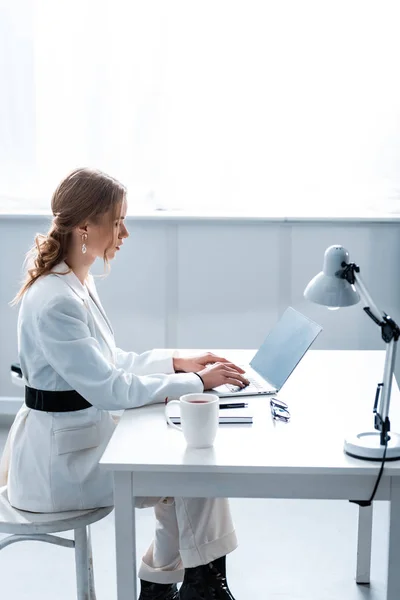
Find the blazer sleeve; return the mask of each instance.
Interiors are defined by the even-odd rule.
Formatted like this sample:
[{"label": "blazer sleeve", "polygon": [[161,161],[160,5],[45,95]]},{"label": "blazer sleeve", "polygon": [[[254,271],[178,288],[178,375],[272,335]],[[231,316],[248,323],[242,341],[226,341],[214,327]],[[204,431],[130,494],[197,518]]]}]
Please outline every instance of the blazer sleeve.
[{"label": "blazer sleeve", "polygon": [[92,336],[87,323],[87,308],[71,296],[54,296],[42,309],[38,317],[38,341],[48,363],[70,387],[78,392],[95,407],[106,410],[117,410],[137,407],[158,402],[164,402],[166,397],[178,397],[183,394],[203,391],[203,386],[199,377],[193,373],[175,374],[157,374],[138,376],[110,363],[104,356],[96,339]]},{"label": "blazer sleeve", "polygon": [[125,351],[119,348],[115,348],[115,358],[116,366],[123,369],[128,372],[138,375],[146,375],[159,373],[174,374],[173,361],[176,351],[171,350],[157,349],[140,354]]}]

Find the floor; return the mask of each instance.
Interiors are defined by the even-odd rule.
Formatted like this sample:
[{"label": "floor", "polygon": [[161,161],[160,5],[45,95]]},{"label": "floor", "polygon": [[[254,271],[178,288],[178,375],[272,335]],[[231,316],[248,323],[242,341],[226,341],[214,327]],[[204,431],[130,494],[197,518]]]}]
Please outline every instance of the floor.
[{"label": "floor", "polygon": [[[228,557],[228,577],[231,590],[236,600],[384,600],[387,552],[388,504],[384,502],[375,503],[372,566],[372,582],[370,586],[358,586],[355,582],[357,507],[351,503],[341,501],[255,500],[233,499],[231,505],[240,544],[239,548]],[[72,550],[36,542],[25,542],[8,547],[0,553],[1,598],[13,600],[71,600],[76,597],[74,575],[74,559]],[[92,533],[97,600],[116,600],[116,591],[113,514],[92,527]],[[137,510],[137,539],[138,557],[143,553],[152,537],[153,520],[152,509]],[[0,423],[0,452],[4,444],[9,426],[3,419]]]}]

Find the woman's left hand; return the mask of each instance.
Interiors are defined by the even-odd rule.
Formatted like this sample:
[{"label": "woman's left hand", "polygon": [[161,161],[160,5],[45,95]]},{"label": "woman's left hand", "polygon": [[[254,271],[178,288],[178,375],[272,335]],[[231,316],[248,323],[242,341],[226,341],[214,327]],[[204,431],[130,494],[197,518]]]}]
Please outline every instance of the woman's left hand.
[{"label": "woman's left hand", "polygon": [[[230,361],[225,358],[216,355],[210,352],[205,353],[205,354],[193,357],[187,357],[173,358],[173,366],[175,371],[192,372],[198,372],[204,369],[207,365],[217,363],[230,363]],[[244,371],[241,367],[234,365],[234,368],[240,373],[244,373]]]}]

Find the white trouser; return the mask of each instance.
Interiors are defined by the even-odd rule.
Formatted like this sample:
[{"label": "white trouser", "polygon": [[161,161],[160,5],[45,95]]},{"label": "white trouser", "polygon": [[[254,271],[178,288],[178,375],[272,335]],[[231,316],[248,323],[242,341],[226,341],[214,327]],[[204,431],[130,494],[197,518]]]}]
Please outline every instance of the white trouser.
[{"label": "white trouser", "polygon": [[155,537],[142,559],[138,574],[140,579],[156,583],[176,583],[183,580],[184,568],[194,567],[208,563],[234,550],[237,546],[237,540],[232,521],[228,500],[223,498],[137,498],[135,503],[138,508],[154,506],[156,520]]}]

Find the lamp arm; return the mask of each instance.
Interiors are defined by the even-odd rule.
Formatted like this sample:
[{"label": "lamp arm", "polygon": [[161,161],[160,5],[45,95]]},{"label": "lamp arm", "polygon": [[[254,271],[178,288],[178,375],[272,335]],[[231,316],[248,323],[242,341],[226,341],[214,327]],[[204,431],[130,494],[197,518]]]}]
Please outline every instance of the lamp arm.
[{"label": "lamp arm", "polygon": [[381,445],[384,445],[389,438],[387,435],[390,430],[389,412],[391,392],[394,370],[396,357],[397,343],[397,339],[393,338],[387,345],[383,379],[383,384],[381,387],[381,393],[379,407],[380,408],[374,407],[375,429],[381,431]]},{"label": "lamp arm", "polygon": [[376,305],[373,300],[359,273],[354,273],[354,286],[359,294],[363,304],[364,304],[364,309],[371,318],[379,325],[384,321],[384,313],[381,312]]},{"label": "lamp arm", "polygon": [[390,424],[389,415],[391,391],[396,357],[397,343],[400,336],[400,329],[393,319],[384,312],[380,311],[369,294],[368,290],[359,274],[360,269],[357,265],[342,263],[343,270],[339,275],[355,287],[364,305],[364,310],[375,323],[380,326],[383,340],[387,343],[383,378],[383,382],[378,384],[374,408],[374,425],[376,430],[381,431],[380,444],[385,445],[391,437],[387,434],[390,430]]},{"label": "lamp arm", "polygon": [[375,323],[381,327],[382,338],[387,344],[394,338],[396,342],[400,336],[400,328],[394,320],[386,313],[381,311],[377,308],[359,274],[360,268],[354,263],[348,264],[343,261],[341,265],[342,269],[335,274],[340,278],[344,279],[354,286],[363,302],[365,304],[364,309],[366,313]]}]

